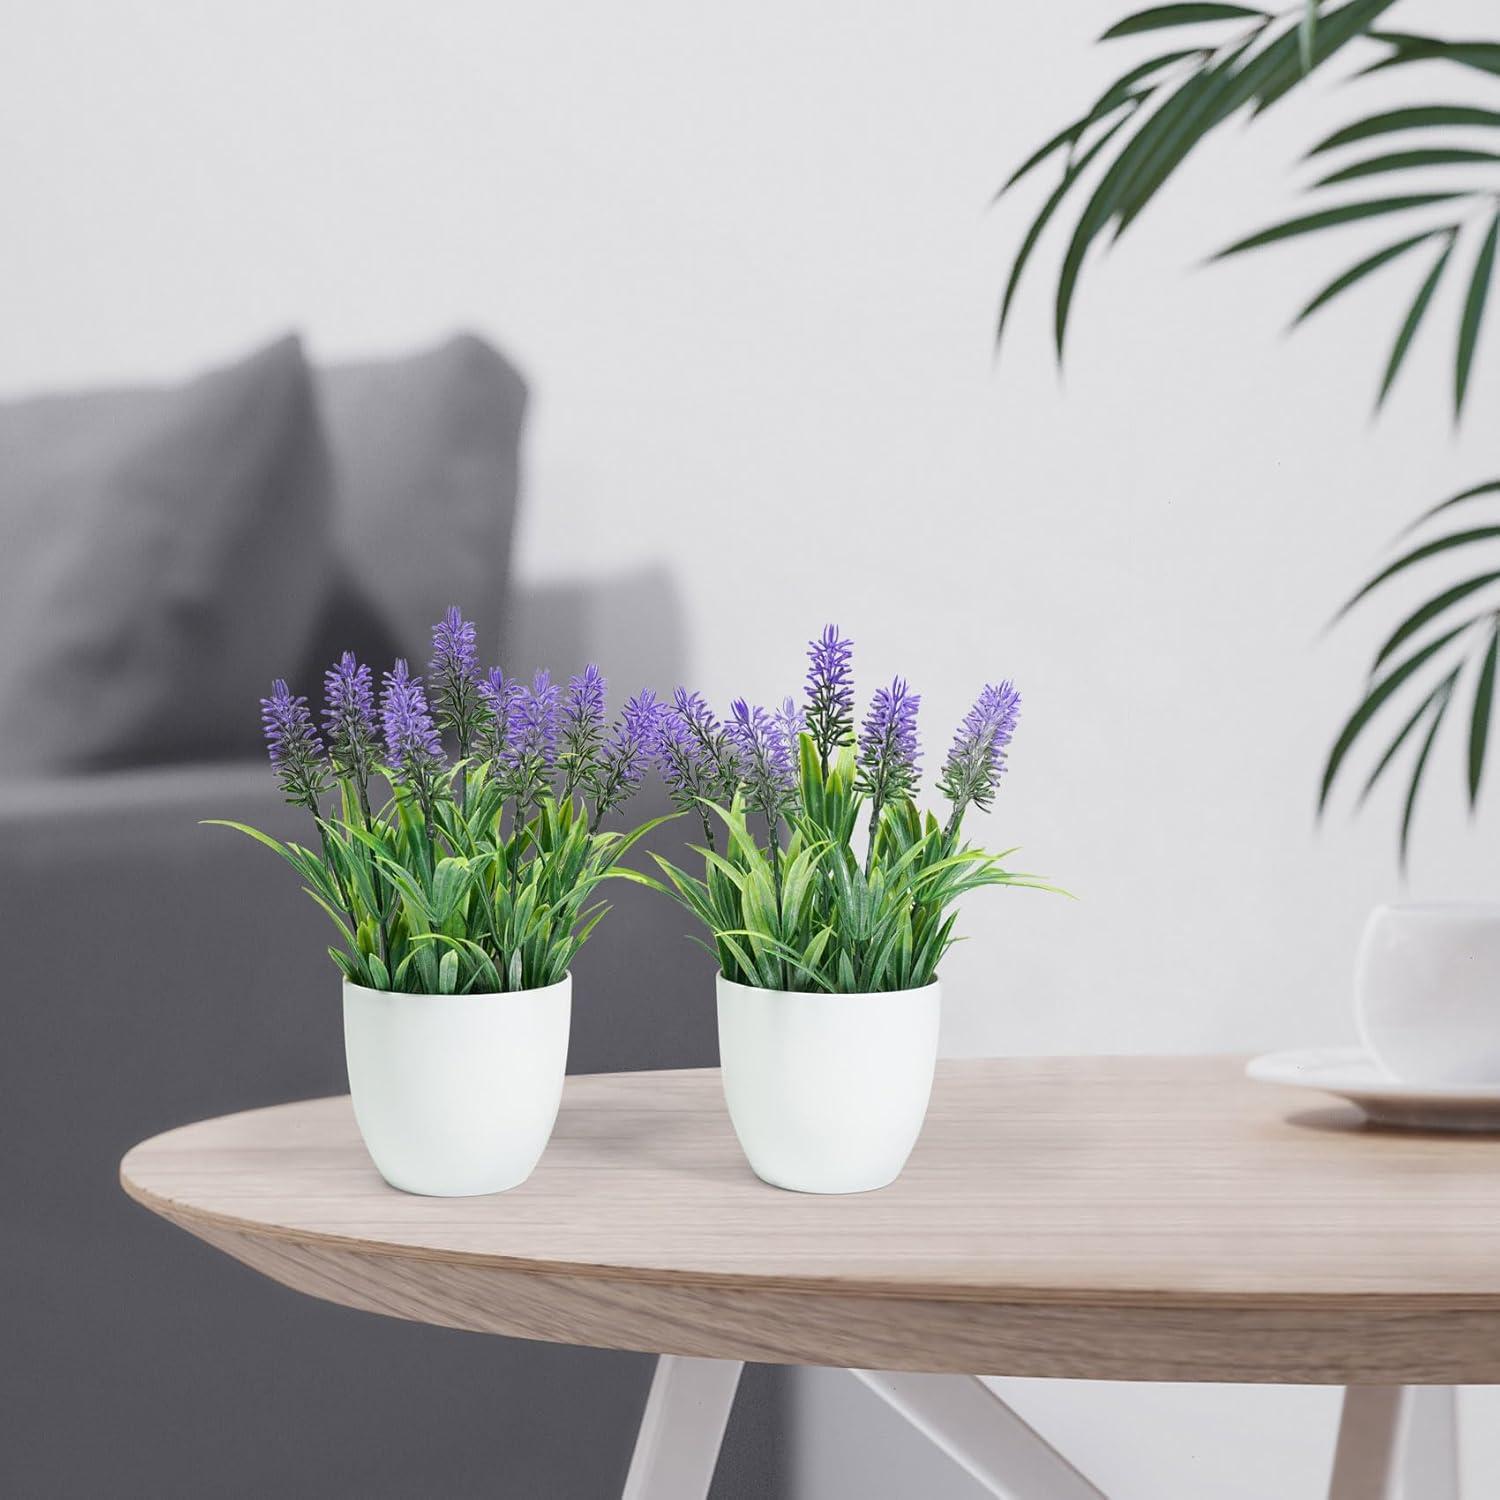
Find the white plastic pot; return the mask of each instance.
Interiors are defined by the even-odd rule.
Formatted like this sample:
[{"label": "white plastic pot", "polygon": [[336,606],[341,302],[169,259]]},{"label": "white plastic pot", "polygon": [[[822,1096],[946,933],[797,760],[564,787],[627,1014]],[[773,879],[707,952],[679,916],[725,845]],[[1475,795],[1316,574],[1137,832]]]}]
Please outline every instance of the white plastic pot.
[{"label": "white plastic pot", "polygon": [[765,1182],[794,1191],[830,1194],[856,1193],[886,1187],[900,1174],[920,1133],[928,1105],[937,1053],[941,998],[938,982],[916,990],[866,994],[828,994],[775,991],[744,986],[719,977],[717,1007],[722,1078],[730,1118],[751,1167]]},{"label": "white plastic pot", "polygon": [[431,1196],[467,1196],[500,1192],[525,1182],[541,1157],[555,1123],[564,1080],[570,1021],[571,975],[551,987],[502,993],[439,997],[376,991],[344,982],[343,998],[346,1063],[356,1122],[375,1166],[393,1188]]}]

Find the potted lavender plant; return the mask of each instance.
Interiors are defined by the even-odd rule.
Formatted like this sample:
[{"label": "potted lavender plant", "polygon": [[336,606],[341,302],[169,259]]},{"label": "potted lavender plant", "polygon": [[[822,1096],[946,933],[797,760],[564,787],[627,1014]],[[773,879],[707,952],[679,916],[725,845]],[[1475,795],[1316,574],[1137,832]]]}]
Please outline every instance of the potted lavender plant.
[{"label": "potted lavender plant", "polygon": [[338,929],[342,944],[328,951],[342,973],[346,1059],[355,1116],[374,1163],[391,1185],[414,1193],[450,1196],[497,1192],[528,1178],[550,1137],[560,1100],[569,1034],[572,958],[605,912],[590,896],[630,846],[662,818],[625,833],[600,830],[604,818],[634,795],[649,764],[658,704],[648,691],[631,700],[612,729],[606,725],[605,678],[591,665],[562,691],[540,670],[528,685],[478,667],[474,626],[452,608],[435,630],[428,689],[400,660],[385,675],[377,714],[372,670],[348,653],[328,672],[321,733],[304,699],[278,680],[261,706],[271,762],[287,800],[306,809],[317,841],[309,848],[230,823],[285,858]]},{"label": "potted lavender plant", "polygon": [[937,1051],[941,996],[938,967],[954,939],[955,902],[981,885],[1054,887],[1003,867],[1008,854],[990,854],[961,842],[962,821],[969,808],[989,810],[1004,768],[1021,700],[1010,682],[985,688],[954,739],[937,785],[951,806],[944,820],[919,809],[918,697],[901,678],[875,693],[856,740],[851,644],[831,625],[811,644],[804,710],[789,697],[775,713],[737,700],[722,723],[698,695],[681,689],[653,720],[653,751],[676,805],[701,817],[701,879],[658,857],[664,880],[625,869],[615,871],[675,897],[706,926],[717,963],[719,1043],[727,1106],[750,1165],[768,1183],[805,1192],[846,1193],[882,1188],[900,1175],[925,1119]]}]

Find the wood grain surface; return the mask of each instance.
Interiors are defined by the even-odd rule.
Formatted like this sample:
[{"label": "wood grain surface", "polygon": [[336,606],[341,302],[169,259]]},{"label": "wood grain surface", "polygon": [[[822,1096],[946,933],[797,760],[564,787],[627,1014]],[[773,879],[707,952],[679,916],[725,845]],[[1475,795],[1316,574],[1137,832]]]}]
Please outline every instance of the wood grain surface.
[{"label": "wood grain surface", "polygon": [[767,1361],[1087,1378],[1457,1384],[1500,1382],[1500,1137],[1407,1134],[1364,1127],[1354,1109],[1242,1078],[1242,1062],[1224,1057],[961,1060],[941,1064],[928,1125],[903,1178],[883,1192],[835,1199],[787,1193],[758,1182],[737,1150],[714,1070],[571,1077],[554,1137],[534,1178],[507,1194],[463,1200],[410,1197],[385,1186],[366,1157],[346,1098],[309,1101],[189,1125],[136,1146],[120,1167],[125,1190],[146,1206],[287,1286],[346,1305],[437,1324],[560,1342]]}]

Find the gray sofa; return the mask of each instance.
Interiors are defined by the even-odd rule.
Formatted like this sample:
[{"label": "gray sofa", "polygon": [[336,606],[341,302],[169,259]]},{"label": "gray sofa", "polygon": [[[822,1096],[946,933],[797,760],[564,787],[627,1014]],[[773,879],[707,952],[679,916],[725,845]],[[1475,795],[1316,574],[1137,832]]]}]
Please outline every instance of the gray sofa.
[{"label": "gray sofa", "polygon": [[[7,935],[0,1113],[0,1494],[17,1500],[116,1497],[558,1497],[585,1500],[619,1493],[652,1364],[644,1355],[555,1347],[420,1327],[304,1299],[248,1271],[132,1205],[116,1187],[117,1160],[135,1140],[195,1118],[345,1089],[335,971],[326,956],[325,922],[277,859],[228,830],[197,826],[202,817],[235,817],[280,834],[294,831],[297,814],[281,805],[263,761],[245,756],[8,773],[0,781],[0,905]],[[580,955],[571,1071],[709,1064],[714,1058],[709,965],[672,907],[621,881],[612,914]],[[640,674],[667,688],[679,669],[669,581],[650,574],[599,586],[556,585],[524,596],[508,588],[508,514],[494,564],[508,660],[569,668],[597,647],[620,688]],[[771,1496],[781,1489],[781,1388],[772,1371],[748,1379],[724,1453],[715,1496]],[[420,619],[421,593],[407,577],[406,615]],[[407,619],[375,622],[400,640]]]}]

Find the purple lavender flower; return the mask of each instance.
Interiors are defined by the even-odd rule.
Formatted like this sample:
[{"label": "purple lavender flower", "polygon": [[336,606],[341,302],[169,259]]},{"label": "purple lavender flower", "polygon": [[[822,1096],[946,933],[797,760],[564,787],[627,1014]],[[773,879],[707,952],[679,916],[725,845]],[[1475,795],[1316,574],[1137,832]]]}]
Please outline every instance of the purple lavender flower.
[{"label": "purple lavender flower", "polygon": [[354,653],[346,651],[325,676],[325,702],[323,718],[333,768],[339,776],[350,778],[356,785],[362,806],[367,809],[366,786],[377,759],[379,735],[374,706],[373,675],[370,667],[357,662]]},{"label": "purple lavender flower", "polygon": [[795,749],[799,736],[806,730],[806,717],[793,698],[787,695],[773,716],[780,731],[785,737],[795,756]]},{"label": "purple lavender flower", "polygon": [[383,721],[387,762],[397,779],[430,789],[430,774],[442,759],[442,747],[420,680],[411,677],[406,659],[398,659],[392,670],[384,674],[381,712]]},{"label": "purple lavender flower", "polygon": [[557,735],[559,687],[551,682],[550,673],[544,668],[534,674],[532,686],[522,697],[519,727],[520,752],[524,755],[537,760],[549,771],[555,762]]},{"label": "purple lavender flower", "polygon": [[921,698],[910,691],[907,681],[896,677],[889,688],[880,688],[875,693],[863,725],[858,748],[858,788],[872,798],[872,828],[878,821],[880,809],[887,803],[912,796],[918,784],[920,749],[916,724]]},{"label": "purple lavender flower", "polygon": [[480,723],[480,744],[484,754],[491,762],[497,773],[513,765],[519,750],[526,689],[519,681],[507,678],[501,668],[495,666],[478,685],[476,691],[481,710]]},{"label": "purple lavender flower", "polygon": [[739,757],[732,741],[701,695],[678,686],[670,704],[660,705],[652,733],[652,750],[673,804],[683,810],[696,810],[701,817],[708,845],[713,846],[712,828],[703,801],[729,803],[740,782]]},{"label": "purple lavender flower", "polygon": [[552,773],[557,757],[559,691],[546,669],[536,671],[530,689],[522,687],[514,696],[512,740],[509,781],[518,806],[538,805],[551,790]]},{"label": "purple lavender flower", "polygon": [[319,797],[327,790],[328,772],[323,743],[314,726],[305,697],[292,695],[285,680],[277,679],[273,682],[272,697],[261,699],[262,721],[270,760],[287,801],[319,814]]},{"label": "purple lavender flower", "polygon": [[836,625],[828,624],[818,638],[809,643],[809,668],[806,688],[808,729],[813,736],[825,774],[833,751],[854,742],[854,703],[852,677],[852,641],[841,636]]},{"label": "purple lavender flower", "polygon": [[1021,698],[1009,680],[997,685],[986,685],[955,736],[939,782],[939,790],[954,804],[948,827],[951,834],[956,832],[964,811],[970,803],[987,812],[1006,764],[1006,749],[1014,734]]},{"label": "purple lavender flower", "polygon": [[478,692],[480,682],[475,625],[464,618],[457,606],[450,606],[440,623],[432,628],[433,654],[429,669],[429,680],[433,683],[432,710],[437,725],[455,735],[461,758],[469,754],[481,729],[482,710]]},{"label": "purple lavender flower", "polygon": [[644,689],[627,703],[610,737],[601,750],[589,780],[589,789],[596,803],[592,827],[596,829],[607,811],[625,801],[639,790],[654,755],[660,720],[664,708],[650,689]]},{"label": "purple lavender flower", "polygon": [[727,732],[739,755],[742,776],[750,803],[765,816],[773,831],[777,820],[791,807],[796,787],[790,743],[780,720],[759,706],[751,707],[743,698],[732,702]]},{"label": "purple lavender flower", "polygon": [[561,742],[558,764],[564,775],[564,800],[572,796],[574,789],[590,781],[605,734],[605,710],[607,683],[597,666],[589,663],[582,674],[571,677],[559,717],[559,735]]}]

